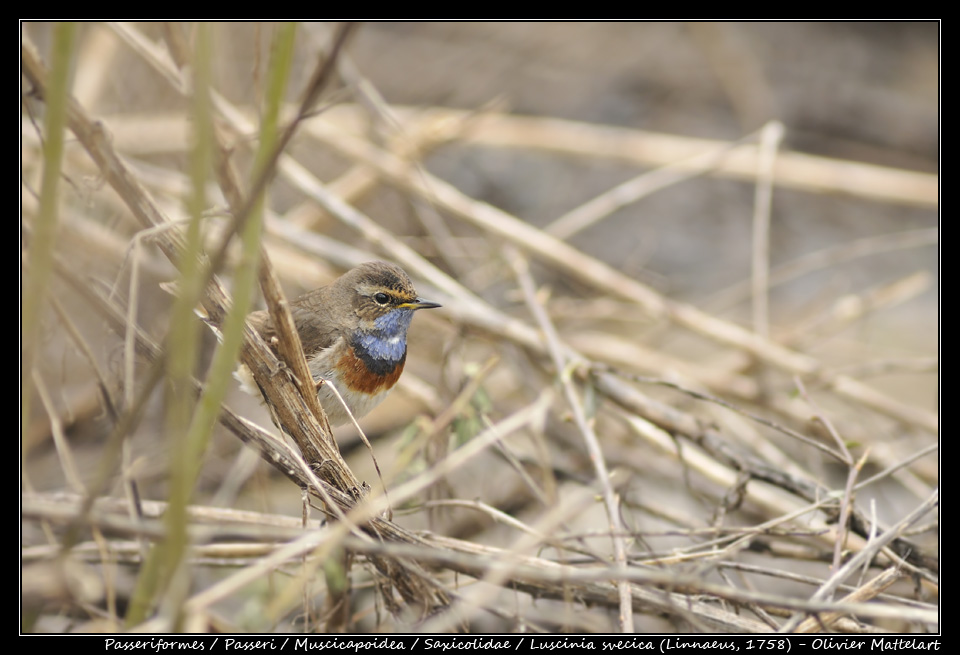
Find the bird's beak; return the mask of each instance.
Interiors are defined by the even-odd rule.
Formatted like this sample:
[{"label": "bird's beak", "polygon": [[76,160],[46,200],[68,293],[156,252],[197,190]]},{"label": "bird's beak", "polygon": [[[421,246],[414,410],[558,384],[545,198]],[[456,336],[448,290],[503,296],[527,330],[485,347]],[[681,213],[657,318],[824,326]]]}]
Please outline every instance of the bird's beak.
[{"label": "bird's beak", "polygon": [[423,309],[438,308],[442,306],[438,303],[425,300],[421,298],[418,298],[414,301],[400,305],[400,307],[414,309],[414,310]]}]

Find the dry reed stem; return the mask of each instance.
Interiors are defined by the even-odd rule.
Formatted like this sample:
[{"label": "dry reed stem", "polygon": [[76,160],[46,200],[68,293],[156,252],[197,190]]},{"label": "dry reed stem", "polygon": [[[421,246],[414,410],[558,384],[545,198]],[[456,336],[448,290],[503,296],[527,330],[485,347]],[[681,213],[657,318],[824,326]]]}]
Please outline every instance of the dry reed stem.
[{"label": "dry reed stem", "polygon": [[752,229],[752,262],[751,266],[753,329],[755,333],[765,338],[769,338],[769,254],[770,219],[773,189],[773,172],[778,154],[778,150],[785,130],[781,123],[772,121],[760,129]]},{"label": "dry reed stem", "polygon": [[[640,130],[591,124],[546,117],[490,115],[481,119],[466,137],[470,143],[509,148],[542,150],[591,159],[604,158],[642,166],[665,166],[690,160],[702,154],[728,146],[727,142],[647,132]],[[938,204],[938,176],[934,175],[796,153],[780,153],[774,172],[776,186],[820,193],[842,193],[885,201],[932,207]],[[749,181],[755,180],[759,155],[757,146],[742,145],[735,147],[716,170],[720,174]],[[401,116],[436,121],[459,119],[465,112],[451,109],[404,110],[394,107]],[[693,171],[697,164],[688,164]]]}]

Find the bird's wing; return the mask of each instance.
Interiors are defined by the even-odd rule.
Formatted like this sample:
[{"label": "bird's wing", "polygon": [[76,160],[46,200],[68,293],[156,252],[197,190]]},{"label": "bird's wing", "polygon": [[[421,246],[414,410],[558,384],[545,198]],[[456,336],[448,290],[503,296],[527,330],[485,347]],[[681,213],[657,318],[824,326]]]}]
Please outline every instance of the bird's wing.
[{"label": "bird's wing", "polygon": [[[306,293],[290,303],[290,310],[304,350],[308,357],[331,346],[342,332],[335,323],[329,318],[328,311],[329,304],[326,300],[327,293],[325,287]],[[271,345],[276,334],[275,326],[267,311],[258,311],[249,315],[248,319],[255,330]]]}]

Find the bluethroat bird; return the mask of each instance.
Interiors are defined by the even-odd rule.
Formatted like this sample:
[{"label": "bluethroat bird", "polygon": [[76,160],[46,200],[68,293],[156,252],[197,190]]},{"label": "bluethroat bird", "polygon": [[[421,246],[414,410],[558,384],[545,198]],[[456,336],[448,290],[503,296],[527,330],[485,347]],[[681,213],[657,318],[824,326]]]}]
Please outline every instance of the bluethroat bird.
[{"label": "bluethroat bird", "polygon": [[[419,298],[407,274],[399,266],[381,261],[366,262],[347,272],[327,286],[306,293],[291,303],[291,311],[313,379],[319,384],[318,397],[331,425],[341,425],[349,420],[348,414],[329,386],[335,386],[355,419],[365,415],[381,402],[400,377],[405,364],[407,331],[416,310],[441,307],[436,303]],[[276,332],[268,311],[250,313],[248,320],[252,326],[271,347]],[[243,365],[237,375],[247,392],[260,395],[249,371]]]}]

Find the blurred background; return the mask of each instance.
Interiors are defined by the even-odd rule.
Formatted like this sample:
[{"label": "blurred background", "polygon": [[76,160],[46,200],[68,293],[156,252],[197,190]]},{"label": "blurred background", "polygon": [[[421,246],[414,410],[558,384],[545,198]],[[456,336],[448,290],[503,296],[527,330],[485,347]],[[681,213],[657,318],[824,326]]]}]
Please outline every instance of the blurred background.
[{"label": "blurred background", "polygon": [[[507,326],[501,315],[540,330],[512,262],[522,256],[560,339],[591,363],[613,368],[627,384],[637,374],[702,391],[832,446],[838,441],[808,421],[828,419],[856,458],[867,456],[861,477],[907,465],[857,493],[855,502],[886,525],[900,520],[939,484],[937,443],[938,323],[939,24],[935,22],[511,23],[361,23],[337,63],[336,80],[285,151],[313,177],[362,212],[379,231],[349,222],[322,208],[287,169],[269,187],[265,243],[290,297],[321,285],[361,260],[380,258],[403,262],[423,296],[444,303],[445,309],[418,314],[412,326],[406,372],[392,397],[362,421],[389,488],[431,467],[486,428],[533,403],[544,391],[555,393],[547,415],[438,481],[395,519],[406,527],[503,549],[518,543],[520,533],[491,512],[450,502],[479,502],[531,526],[543,525],[575,550],[525,548],[527,553],[576,563],[610,557],[609,519],[601,502],[581,504],[602,487],[547,356],[476,316]],[[607,461],[635,565],[696,575],[735,587],[807,598],[816,583],[724,568],[732,561],[823,580],[830,574],[835,522],[819,509],[733,548],[733,535],[798,508],[796,497],[738,477],[713,453],[715,469],[702,469],[677,454],[682,434],[656,443],[637,433],[628,408],[606,400],[589,384],[578,386]],[[72,57],[72,95],[109,130],[111,142],[170,220],[183,220],[190,136],[187,103],[167,48],[173,38],[192,45],[193,24],[81,24]],[[35,366],[44,389],[24,420],[22,489],[41,500],[71,487],[54,433],[61,428],[83,479],[94,475],[112,422],[103,410],[91,356],[119,390],[127,365],[122,341],[84,299],[55,277],[49,289],[74,324],[43,310]],[[160,342],[169,329],[170,296],[159,285],[177,276],[69,133],[61,185],[57,253],[74,277],[125,302],[136,296],[138,324]],[[225,430],[216,429],[204,460],[193,503],[299,518],[300,491]],[[641,382],[637,388],[713,427],[750,455],[831,489],[843,489],[850,470],[805,443],[680,391]],[[458,627],[470,631],[616,631],[616,604],[578,612],[576,599],[540,600],[478,582],[459,591],[482,594]],[[212,24],[212,86],[226,105],[255,127],[276,25],[261,23]],[[135,548],[109,576],[95,554],[83,555],[91,598],[40,593],[34,630],[114,630],[138,571]],[[319,580],[303,602],[276,601],[278,581],[266,577],[205,611],[203,630],[300,631],[326,595]],[[808,358],[810,371],[792,370],[636,302],[615,278],[603,286],[582,272],[594,261],[646,286],[659,297],[744,328]],[[135,479],[143,499],[165,501],[170,471],[160,392],[127,442],[131,452],[108,495],[122,497],[121,478]],[[43,110],[22,83],[22,222],[35,216],[42,163],[38,130]],[[300,24],[286,101],[296,102],[319,58],[329,51],[336,23]],[[355,566],[351,630],[411,630],[410,623],[375,614],[368,569]],[[22,523],[23,566],[43,564],[61,537],[31,503]],[[475,206],[472,220],[427,191],[444,180],[465,198],[493,206],[537,231],[494,227]],[[660,610],[636,614],[638,632],[708,631],[734,628]],[[376,473],[353,428],[340,428],[337,442],[357,476],[377,488]],[[226,122],[235,162],[247,178],[257,133],[231,117]],[[398,259],[396,243],[410,247],[473,295],[453,298],[440,280]],[[250,563],[196,557],[193,593]],[[226,404],[260,425],[275,430],[260,403],[233,389]],[[835,629],[927,631],[923,621],[863,619]],[[384,152],[413,170],[408,184],[397,183],[363,152]],[[53,37],[52,25],[24,23],[22,33],[46,61]],[[226,203],[211,184],[207,236],[215,242]],[[935,585],[894,587],[913,603],[937,603]],[[556,239],[577,250],[568,267],[544,255]],[[935,556],[938,525],[929,515],[918,543]],[[849,394],[830,381],[844,375],[878,395]],[[198,371],[208,362],[216,341],[206,336]],[[440,430],[434,420],[454,407],[454,419]],[[753,619],[768,625],[785,619],[775,614]],[[679,552],[700,553],[687,559],[656,558]],[[80,333],[90,352],[85,354],[69,330]],[[456,587],[448,570],[436,576]]]}]

